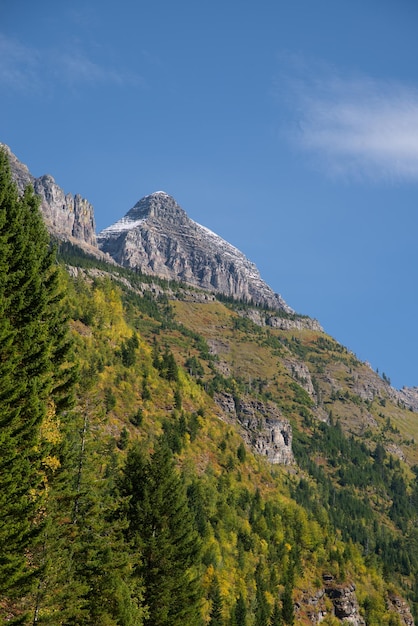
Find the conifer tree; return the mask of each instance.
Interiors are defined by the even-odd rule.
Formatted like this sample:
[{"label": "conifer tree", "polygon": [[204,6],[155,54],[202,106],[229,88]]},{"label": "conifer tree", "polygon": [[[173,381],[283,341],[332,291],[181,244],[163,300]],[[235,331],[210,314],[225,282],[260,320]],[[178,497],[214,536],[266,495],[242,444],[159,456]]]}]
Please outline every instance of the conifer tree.
[{"label": "conifer tree", "polygon": [[200,543],[194,522],[194,517],[188,507],[188,502],[183,483],[175,467],[173,457],[164,436],[157,441],[152,458],[148,460],[137,444],[129,451],[121,483],[121,495],[130,497],[127,512],[128,523],[127,537],[141,554],[141,563],[137,570],[138,576],[142,579],[144,587],[144,603],[150,615],[143,623],[155,626],[197,626],[202,623],[200,607],[202,592],[197,578],[199,561]]},{"label": "conifer tree", "polygon": [[283,622],[288,626],[293,626],[294,622],[294,605],[292,597],[292,593],[293,583],[292,578],[293,577],[289,576],[285,583],[285,586],[282,598],[282,614]]},{"label": "conifer tree", "polygon": [[59,272],[49,238],[39,210],[39,202],[29,186],[21,197],[12,181],[6,151],[0,150],[0,479],[0,595],[23,596],[36,576],[39,565],[36,558],[35,538],[40,535],[45,517],[45,486],[48,479],[45,460],[51,453],[51,443],[41,435],[41,427],[48,414],[58,419],[57,413],[70,404],[74,377],[68,359],[71,346],[59,288]]},{"label": "conifer tree", "polygon": [[[115,455],[101,440],[94,437],[89,423],[96,407],[85,402],[83,416],[74,411],[71,422],[67,423],[65,437],[62,442],[61,465],[54,481],[54,487],[48,506],[47,561],[38,600],[39,612],[37,624],[61,624],[79,626],[143,626],[142,590],[140,580],[131,574],[138,561],[137,556],[130,551],[124,538],[125,520],[116,514],[120,499],[115,487],[114,477],[117,471]],[[101,458],[101,464],[107,461],[107,466],[98,472],[97,458]],[[93,395],[90,386],[85,392]]]},{"label": "conifer tree", "polygon": [[216,579],[213,584],[211,589],[210,598],[212,602],[210,613],[209,626],[222,626],[224,622],[222,616],[222,608],[223,604],[218,580]]},{"label": "conifer tree", "polygon": [[255,575],[256,589],[255,623],[256,626],[269,626],[269,620],[270,612],[268,604],[265,597],[266,586],[263,579],[262,572],[262,568],[260,563],[257,567]]},{"label": "conifer tree", "polygon": [[240,594],[235,605],[232,617],[232,626],[247,626],[247,610],[244,598],[243,598],[242,594]]},{"label": "conifer tree", "polygon": [[269,626],[283,626],[282,614],[280,606],[278,601],[276,601],[274,605],[272,613],[270,619]]}]

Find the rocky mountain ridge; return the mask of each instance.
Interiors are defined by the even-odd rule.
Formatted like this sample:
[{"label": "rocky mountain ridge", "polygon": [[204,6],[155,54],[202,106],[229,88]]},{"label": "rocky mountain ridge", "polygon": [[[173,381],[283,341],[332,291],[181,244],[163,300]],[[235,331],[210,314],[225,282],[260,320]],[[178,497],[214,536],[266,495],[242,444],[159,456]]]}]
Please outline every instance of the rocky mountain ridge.
[{"label": "rocky mountain ridge", "polygon": [[181,281],[205,290],[219,293],[232,298],[251,300],[256,304],[293,313],[291,307],[263,281],[255,264],[248,260],[242,252],[208,229],[193,221],[171,196],[161,191],[142,198],[123,218],[104,230],[96,238],[94,210],[92,205],[78,194],[65,193],[50,174],[35,178],[24,164],[20,162],[7,145],[0,144],[7,151],[13,177],[21,192],[29,183],[33,186],[35,193],[41,197],[41,210],[50,233],[61,239],[68,240],[96,257],[105,253],[106,257],[123,266],[170,280]]},{"label": "rocky mountain ridge", "polygon": [[57,238],[70,241],[94,256],[103,256],[98,249],[97,245],[94,209],[90,202],[78,194],[65,193],[52,176],[47,174],[37,178],[32,175],[26,165],[19,161],[7,145],[0,143],[0,148],[4,149],[8,155],[12,176],[22,194],[28,184],[32,185],[35,192],[41,199],[40,207],[47,227],[51,234]]},{"label": "rocky mountain ridge", "polygon": [[[144,197],[122,218],[96,235],[94,209],[90,202],[78,194],[65,193],[49,173],[36,178],[30,172],[27,166],[20,161],[6,144],[0,143],[0,147],[7,152],[13,177],[21,193],[29,183],[41,200],[40,207],[47,226],[52,235],[60,239],[69,241],[91,255],[141,272],[175,281],[180,281],[211,293],[219,293],[233,298],[246,300],[286,313],[283,317],[270,314],[266,317],[263,313],[255,309],[244,310],[241,314],[259,325],[291,329],[309,328],[322,331],[320,324],[311,318],[297,315],[293,317],[294,310],[263,281],[255,264],[248,260],[242,252],[205,227],[192,220],[173,198],[161,190]],[[404,388],[399,391],[391,388],[393,398],[412,411],[418,411],[418,388]]]},{"label": "rocky mountain ridge", "polygon": [[109,254],[118,264],[131,268],[138,268],[145,274],[156,274],[169,280],[178,280],[205,290],[216,292],[239,299],[251,300],[255,303],[283,310],[289,313],[294,312],[278,294],[274,293],[271,289],[261,278],[255,264],[249,261],[242,252],[205,227],[192,220],[170,195],[162,191],[158,191],[143,198],[120,220],[98,234],[98,244],[101,250]]}]

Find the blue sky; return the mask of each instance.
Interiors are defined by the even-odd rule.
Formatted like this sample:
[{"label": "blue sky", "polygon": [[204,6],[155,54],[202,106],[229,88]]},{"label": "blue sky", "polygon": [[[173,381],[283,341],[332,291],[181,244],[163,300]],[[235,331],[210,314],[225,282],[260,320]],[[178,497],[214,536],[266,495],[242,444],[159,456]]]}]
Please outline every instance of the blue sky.
[{"label": "blue sky", "polygon": [[417,357],[418,337],[416,272],[418,265],[417,227],[418,220],[418,6],[415,0],[259,0],[210,0],[152,0],[74,0],[65,3],[54,0],[0,0],[0,137],[37,177],[49,172],[66,192],[80,193],[94,205],[98,231],[122,217],[141,197],[159,189],[171,194],[193,219],[215,231],[243,251],[257,265],[263,278],[297,311],[317,318],[327,332],[388,376],[395,387],[418,385]]}]

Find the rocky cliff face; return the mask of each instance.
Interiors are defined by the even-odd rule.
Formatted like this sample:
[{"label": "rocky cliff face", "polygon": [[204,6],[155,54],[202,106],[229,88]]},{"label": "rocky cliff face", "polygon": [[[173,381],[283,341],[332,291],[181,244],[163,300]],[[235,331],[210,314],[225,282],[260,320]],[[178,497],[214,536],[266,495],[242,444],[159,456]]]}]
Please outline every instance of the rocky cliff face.
[{"label": "rocky cliff face", "polygon": [[282,417],[277,406],[272,403],[265,403],[249,397],[236,399],[230,393],[218,393],[214,395],[216,402],[228,418],[238,422],[242,427],[242,434],[244,439],[258,454],[262,455],[272,464],[290,465],[294,463],[292,448],[292,429],[290,423]]},{"label": "rocky cliff face", "polygon": [[143,198],[120,220],[98,234],[98,243],[101,250],[108,253],[118,263],[129,268],[139,268],[143,273],[156,275],[236,298],[249,300],[274,308],[292,312],[291,308],[262,280],[256,266],[251,262],[236,248],[206,228],[191,220],[171,196],[163,192],[157,192]]},{"label": "rocky cliff face", "polygon": [[413,411],[418,412],[418,387],[404,387],[399,391],[397,393],[399,401],[403,403],[405,407],[406,407]]},{"label": "rocky cliff face", "polygon": [[58,238],[70,240],[74,239],[76,243],[82,247],[87,246],[92,254],[97,247],[93,206],[78,194],[74,196],[69,193],[65,194],[63,190],[59,187],[52,176],[46,175],[36,178],[30,173],[26,165],[20,162],[7,145],[0,144],[1,148],[5,149],[8,154],[12,175],[21,193],[28,184],[32,185],[36,194],[42,199],[40,207],[49,231]]},{"label": "rocky cliff face", "polygon": [[33,184],[35,193],[41,197],[41,209],[45,218],[47,225],[52,233],[62,237],[68,236],[81,241],[92,246],[96,246],[96,240],[94,210],[91,204],[85,199],[78,194],[74,196],[70,193],[65,194],[63,190],[57,185],[53,177],[48,174],[36,179]]},{"label": "rocky cliff face", "polygon": [[[328,616],[332,618],[332,623],[338,623],[353,626],[366,626],[366,621],[361,613],[356,593],[356,587],[354,583],[342,584],[336,584],[332,576],[325,574],[323,578],[324,586],[314,593],[302,592],[301,601],[295,605],[296,613],[299,618],[303,617],[303,624],[320,625]],[[414,626],[414,620],[409,607],[403,598],[392,593],[387,600],[387,616],[392,617],[390,623],[398,624],[404,626]],[[331,605],[327,603],[327,599],[331,601]]]}]

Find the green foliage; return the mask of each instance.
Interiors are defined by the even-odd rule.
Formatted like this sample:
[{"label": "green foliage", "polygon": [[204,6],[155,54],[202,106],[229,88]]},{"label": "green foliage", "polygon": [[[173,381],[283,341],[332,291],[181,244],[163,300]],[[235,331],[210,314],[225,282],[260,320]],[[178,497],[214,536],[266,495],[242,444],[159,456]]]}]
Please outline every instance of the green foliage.
[{"label": "green foliage", "polygon": [[282,613],[281,608],[279,604],[280,603],[276,601],[270,618],[269,626],[283,626]]},{"label": "green foliage", "polygon": [[232,626],[247,626],[247,610],[244,598],[241,593],[237,600],[234,610],[232,618]]},{"label": "green foliage", "polygon": [[135,446],[129,451],[120,487],[122,495],[129,498],[126,514],[128,522],[126,533],[127,539],[141,552],[141,563],[137,570],[137,576],[144,582],[144,600],[150,616],[144,621],[155,626],[198,625],[202,621],[200,608],[202,594],[198,580],[198,571],[200,548],[200,543],[194,523],[194,518],[188,506],[188,502],[183,483],[175,468],[173,458],[166,442],[164,437],[157,442],[155,450],[149,461],[139,446]]},{"label": "green foliage", "polygon": [[140,406],[135,414],[130,417],[130,421],[134,426],[139,427],[142,425],[143,421],[143,410]]},{"label": "green foliage", "polygon": [[173,354],[166,345],[164,352],[162,352],[156,340],[154,340],[153,351],[153,359],[152,363],[154,368],[157,369],[161,377],[169,381],[178,382],[178,367]]},{"label": "green foliage", "polygon": [[128,447],[129,439],[129,432],[128,430],[125,426],[121,431],[117,445],[120,450],[124,450]]},{"label": "green foliage", "polygon": [[[138,564],[138,555],[129,549],[123,534],[126,525],[115,513],[122,503],[115,488],[116,461],[114,455],[94,435],[88,418],[74,415],[72,422],[68,424],[60,456],[61,463],[55,482],[54,491],[49,503],[47,531],[44,538],[45,566],[38,590],[37,605],[37,623],[88,626],[103,624],[110,626],[142,626],[142,585],[132,572]],[[106,467],[101,472],[92,461],[96,455],[106,460]]]},{"label": "green foliage", "polygon": [[222,615],[222,610],[223,604],[219,584],[217,580],[215,580],[210,591],[209,598],[211,602],[211,606],[209,616],[209,626],[223,626],[224,623]]},{"label": "green foliage", "polygon": [[238,459],[241,463],[245,462],[246,458],[246,450],[245,446],[242,441],[238,447],[237,451],[237,455]]},{"label": "green foliage", "polygon": [[191,375],[197,378],[201,378],[204,374],[204,370],[203,367],[199,361],[196,356],[191,356],[186,360],[185,365],[186,368],[190,375]]},{"label": "green foliage", "polygon": [[[297,436],[294,441],[294,451],[299,462],[315,480],[315,486],[302,479],[293,493],[297,501],[310,510],[320,519],[325,508],[334,529],[340,531],[345,541],[353,541],[361,545],[364,553],[370,561],[378,555],[383,564],[388,576],[400,580],[402,576],[409,576],[418,566],[415,549],[415,538],[411,532],[407,532],[418,516],[416,500],[408,493],[404,474],[401,470],[399,461],[387,456],[386,452],[378,444],[373,452],[363,443],[345,436],[338,421],[335,425],[322,424],[317,428],[315,439],[304,439],[303,448]],[[380,512],[373,507],[370,497],[372,490],[380,494],[383,502],[385,493],[390,504],[387,508],[388,517],[395,523],[395,530],[380,523]],[[320,452],[325,456],[336,477],[337,485],[323,469],[311,460]]]},{"label": "green foliage", "polygon": [[0,506],[2,521],[0,528],[0,587],[3,592],[21,592],[30,587],[41,566],[35,555],[29,559],[30,550],[37,554],[36,537],[40,535],[44,522],[43,512],[46,484],[52,474],[43,465],[45,458],[53,455],[53,442],[42,436],[42,427],[47,417],[52,424],[59,419],[59,414],[71,404],[75,370],[70,364],[71,345],[60,290],[60,275],[38,207],[40,203],[29,187],[20,198],[12,182],[6,153],[0,149],[0,481]]},{"label": "green foliage", "polygon": [[[415,473],[387,453],[386,443],[401,434],[390,397],[364,402],[354,391],[356,359],[335,341],[316,331],[265,329],[244,316],[251,303],[228,302],[228,310],[217,302],[208,303],[204,315],[196,302],[181,319],[165,294],[154,297],[150,281],[166,289],[166,282],[92,259],[68,245],[60,244],[61,258],[83,269],[74,280],[57,269],[45,233],[37,232],[35,202],[29,191],[21,201],[6,175],[0,188],[0,469],[2,522],[0,533],[1,617],[9,615],[26,624],[129,626],[160,624],[282,626],[304,622],[294,604],[294,592],[320,587],[323,572],[331,572],[337,584],[354,581],[368,625],[394,622],[384,611],[389,581],[418,604],[418,539],[418,468]],[[239,438],[241,426],[225,420],[211,398],[216,392],[230,393],[239,409],[239,398],[247,394],[261,406],[268,398],[292,421],[296,468],[271,467]],[[367,408],[381,425],[370,440],[346,434],[349,411],[359,415]],[[69,410],[74,381],[66,319],[59,291],[66,287],[65,312],[72,320],[74,347],[80,371],[75,410]],[[303,387],[304,383],[287,369],[296,356],[314,372],[315,403]],[[221,356],[231,373],[224,377],[208,344],[221,332],[228,348]],[[326,424],[318,421],[316,401],[335,415]],[[258,310],[266,321],[274,312]],[[329,389],[329,376],[338,382]],[[186,287],[178,285],[178,299]]]},{"label": "green foliage", "polygon": [[122,343],[120,353],[122,362],[125,367],[130,367],[134,365],[136,361],[136,350],[139,346],[138,338],[136,333],[134,333],[131,338],[127,340]]}]

